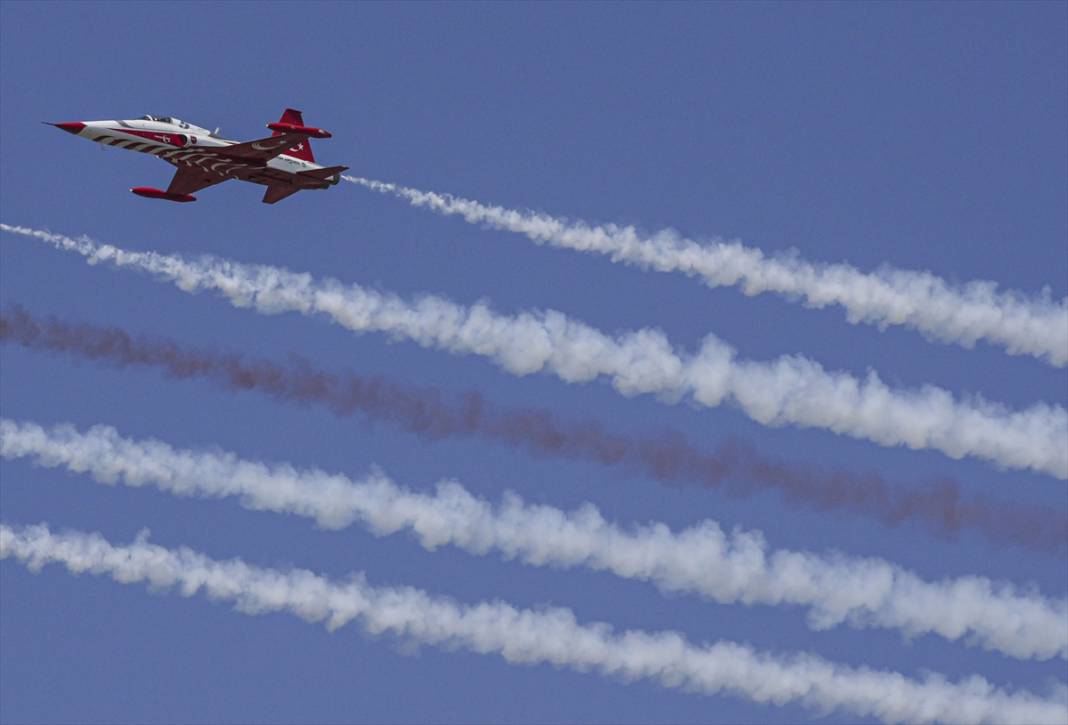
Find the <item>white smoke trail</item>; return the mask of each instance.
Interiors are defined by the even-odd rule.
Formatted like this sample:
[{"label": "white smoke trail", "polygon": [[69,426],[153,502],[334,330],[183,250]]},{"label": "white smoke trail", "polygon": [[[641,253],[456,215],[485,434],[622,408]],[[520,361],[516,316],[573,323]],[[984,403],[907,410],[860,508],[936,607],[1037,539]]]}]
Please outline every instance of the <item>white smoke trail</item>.
[{"label": "white smoke trail", "polygon": [[236,610],[248,614],[283,611],[334,630],[354,620],[372,634],[392,633],[412,642],[464,648],[481,654],[497,654],[510,663],[546,663],[584,672],[591,670],[628,681],[640,678],[657,681],[664,686],[713,695],[725,692],[771,706],[796,701],[812,708],[840,709],[890,722],[995,722],[1068,723],[1068,689],[1059,687],[1046,699],[1027,691],[1006,692],[976,675],[954,684],[935,674],[916,681],[895,672],[843,666],[807,653],[784,655],[759,652],[743,644],[723,641],[707,645],[693,645],[677,632],[615,631],[606,623],[579,624],[570,609],[521,610],[499,601],[465,605],[409,587],[373,587],[359,574],[340,584],[303,569],[284,570],[256,568],[240,560],[216,561],[184,547],[175,551],[148,543],[145,531],[129,546],[114,546],[98,534],[75,532],[53,534],[44,524],[17,528],[0,523],[0,560],[12,556],[35,571],[50,563],[63,564],[70,572],[109,575],[120,583],[146,582],[155,589],[176,587],[184,597],[203,591],[209,598],[234,602]]},{"label": "white smoke trail", "polygon": [[830,264],[807,262],[790,253],[767,257],[761,250],[735,242],[717,240],[705,245],[682,237],[671,228],[646,236],[631,226],[591,225],[534,212],[487,205],[463,198],[347,175],[343,179],[377,192],[390,194],[445,215],[458,215],[470,223],[520,233],[537,243],[608,256],[614,261],[663,272],[679,272],[701,279],[711,287],[739,286],[746,296],[772,292],[817,309],[836,304],[844,308],[851,323],[871,323],[879,326],[902,325],[918,330],[928,338],[971,348],[979,339],[1003,347],[1012,355],[1032,355],[1060,368],[1068,364],[1068,297],[1057,303],[1047,288],[1032,297],[1016,291],[999,291],[994,281],[975,281],[956,286],[930,273],[885,267],[867,274],[846,263]]},{"label": "white smoke trail", "polygon": [[787,424],[821,428],[884,445],[938,450],[953,458],[975,456],[1012,468],[1029,468],[1068,480],[1068,412],[1062,406],[1039,403],[1018,412],[977,397],[959,402],[946,390],[932,386],[901,390],[890,389],[873,370],[862,380],[843,372],[827,372],[816,362],[800,356],[784,356],[770,362],[737,360],[733,348],[709,334],[696,354],[677,353],[661,331],[646,328],[613,337],[554,310],[499,315],[482,302],[469,307],[429,294],[411,301],[395,295],[273,267],[205,257],[190,260],[174,255],[128,251],[108,244],[0,223],[0,230],[38,239],[60,249],[82,254],[90,264],[102,262],[147,271],[189,293],[207,289],[222,293],[232,304],[270,314],[288,311],[324,315],[354,332],[378,331],[455,353],[471,353],[487,357],[515,376],[547,371],[568,382],[586,382],[604,375],[625,396],[651,392],[669,401],[686,394],[709,408],[731,402],[756,422],[772,426]]},{"label": "white smoke trail", "polygon": [[882,560],[769,549],[760,531],[726,533],[711,519],[675,533],[659,522],[625,528],[605,520],[591,503],[570,512],[543,505],[530,505],[511,492],[496,506],[451,481],[440,482],[432,496],[401,487],[377,470],[357,482],[338,474],[240,460],[231,453],[177,450],[160,441],[123,439],[113,427],[95,426],[83,434],[67,424],[45,429],[35,424],[0,419],[0,455],[7,460],[27,457],[46,467],[62,466],[108,484],[120,481],[131,487],[152,485],[174,494],[207,497],[239,496],[245,508],[306,516],[327,529],[341,529],[356,521],[381,537],[404,529],[413,533],[427,550],[450,544],[479,556],[494,551],[534,566],[583,567],[611,572],[625,579],[651,581],[664,591],[694,592],[721,603],[807,606],[810,626],[823,630],[840,624],[898,629],[909,637],[930,633],[1022,658],[1068,657],[1068,600],[1049,600],[1036,593],[1020,594],[1011,585],[973,576],[928,583],[910,571]]}]

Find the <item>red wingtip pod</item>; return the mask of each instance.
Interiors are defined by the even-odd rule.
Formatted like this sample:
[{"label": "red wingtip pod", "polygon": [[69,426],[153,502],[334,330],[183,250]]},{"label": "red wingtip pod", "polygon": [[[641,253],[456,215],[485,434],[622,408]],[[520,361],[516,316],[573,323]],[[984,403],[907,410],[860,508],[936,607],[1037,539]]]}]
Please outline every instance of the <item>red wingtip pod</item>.
[{"label": "red wingtip pod", "polygon": [[130,189],[131,192],[142,197],[161,199],[177,202],[192,202],[196,200],[195,196],[188,194],[181,194],[169,193],[162,190],[150,187],[135,187]]},{"label": "red wingtip pod", "polygon": [[300,134],[315,138],[331,138],[332,134],[323,129],[287,123],[269,123],[266,127],[279,133],[289,133]]}]

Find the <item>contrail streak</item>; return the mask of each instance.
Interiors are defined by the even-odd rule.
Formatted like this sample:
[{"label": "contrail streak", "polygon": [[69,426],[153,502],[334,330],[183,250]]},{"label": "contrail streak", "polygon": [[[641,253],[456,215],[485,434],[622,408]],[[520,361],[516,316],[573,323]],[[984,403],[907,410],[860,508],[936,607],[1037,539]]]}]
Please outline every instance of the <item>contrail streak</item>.
[{"label": "contrail streak", "polygon": [[582,672],[592,671],[624,680],[649,679],[668,687],[710,695],[728,693],[770,706],[793,701],[818,709],[840,709],[890,722],[998,722],[1065,723],[1068,716],[1068,690],[1057,686],[1047,699],[1026,691],[1004,691],[976,674],[955,684],[931,673],[921,680],[909,679],[896,672],[840,665],[808,653],[778,654],[757,651],[746,645],[727,641],[693,645],[678,632],[629,630],[618,633],[605,623],[580,624],[570,609],[524,610],[499,601],[465,605],[409,587],[374,587],[360,573],[338,583],[304,569],[261,569],[238,559],[217,561],[184,547],[174,550],[150,544],[145,531],[129,546],[114,546],[98,534],[75,532],[54,534],[44,525],[14,528],[0,523],[0,558],[13,557],[35,571],[52,562],[64,565],[70,572],[109,576],[121,583],[146,582],[155,589],[174,587],[186,597],[202,592],[211,599],[231,601],[241,613],[287,612],[310,622],[322,622],[332,631],[354,620],[372,635],[393,634],[410,642],[465,649],[482,654],[496,654],[511,664],[545,663]]},{"label": "contrail streak", "polygon": [[890,389],[873,370],[862,380],[843,372],[827,372],[816,362],[800,356],[785,356],[770,362],[738,361],[733,348],[709,334],[697,354],[677,354],[660,330],[642,329],[613,337],[553,310],[500,315],[481,302],[468,308],[441,297],[423,296],[411,302],[395,295],[263,265],[249,265],[205,256],[193,260],[151,252],[131,252],[114,246],[0,223],[0,230],[41,240],[59,249],[81,254],[92,264],[104,262],[145,271],[190,293],[214,289],[238,307],[251,307],[264,315],[288,311],[323,315],[353,332],[377,331],[457,354],[477,354],[488,358],[512,374],[522,376],[544,370],[571,384],[607,377],[622,395],[656,394],[663,400],[676,400],[686,394],[698,403],[712,408],[730,402],[761,425],[815,427],[888,446],[938,450],[953,458],[978,457],[1006,467],[1030,469],[1068,480],[1068,410],[1041,402],[1019,412],[978,397],[957,402],[947,390],[932,386],[900,390]]},{"label": "contrail streak", "polygon": [[1064,555],[1068,541],[1068,519],[1054,511],[965,497],[958,482],[946,478],[924,488],[902,488],[874,475],[812,469],[768,458],[740,442],[730,442],[711,452],[698,448],[676,431],[627,435],[606,430],[597,420],[560,421],[546,409],[498,409],[473,390],[448,401],[439,390],[402,385],[385,379],[335,374],[298,359],[287,366],[264,360],[247,360],[240,355],[192,348],[160,337],[132,336],[122,329],[36,318],[17,307],[9,312],[0,309],[0,341],[20,344],[28,348],[67,354],[119,367],[138,366],[155,368],[176,379],[203,378],[233,391],[255,390],[285,403],[322,404],[338,416],[361,414],[372,420],[388,422],[417,435],[432,439],[459,436],[477,437],[540,455],[594,462],[606,466],[624,466],[666,483],[695,482],[708,487],[726,486],[730,494],[769,489],[779,491],[787,503],[823,510],[839,510],[871,517],[891,526],[904,522],[916,522],[943,536],[952,536],[962,530],[975,529],[997,543],[1009,542]]},{"label": "contrail streak", "polygon": [[664,591],[696,593],[723,604],[799,605],[808,608],[808,623],[818,630],[840,625],[897,629],[910,637],[931,633],[1023,659],[1068,658],[1068,600],[1049,600],[1036,593],[1020,594],[1012,585],[974,576],[931,582],[884,560],[768,549],[762,532],[736,530],[727,535],[716,521],[706,520],[677,532],[658,522],[626,527],[607,521],[589,502],[570,512],[549,506],[528,504],[511,491],[496,505],[472,494],[456,481],[439,481],[432,496],[400,486],[376,469],[359,481],[320,470],[242,460],[231,453],[176,449],[161,441],[125,439],[112,427],[97,425],[83,433],[68,424],[46,429],[36,424],[0,418],[0,455],[6,459],[28,458],[35,464],[88,474],[103,484],[150,485],[179,496],[238,497],[246,508],[308,517],[327,529],[342,529],[356,522],[380,537],[407,529],[429,550],[448,544],[480,556],[491,552],[535,566],[582,567],[610,572],[622,578],[651,582]]},{"label": "contrail streak", "polygon": [[738,241],[701,243],[682,237],[672,229],[644,235],[632,226],[594,225],[535,212],[487,205],[464,198],[357,177],[343,176],[347,181],[381,193],[390,194],[445,215],[458,215],[470,223],[523,234],[537,243],[609,256],[614,261],[663,272],[679,272],[701,279],[711,287],[738,286],[746,296],[772,292],[817,309],[832,305],[842,306],[850,323],[871,323],[883,328],[897,324],[916,329],[930,339],[971,348],[979,339],[1003,347],[1011,355],[1032,355],[1060,368],[1068,364],[1068,298],[1054,301],[1048,288],[1033,297],[1017,291],[999,291],[995,282],[975,281],[956,286],[928,272],[904,270],[887,266],[868,274],[848,264],[812,263],[791,254],[767,255]]}]

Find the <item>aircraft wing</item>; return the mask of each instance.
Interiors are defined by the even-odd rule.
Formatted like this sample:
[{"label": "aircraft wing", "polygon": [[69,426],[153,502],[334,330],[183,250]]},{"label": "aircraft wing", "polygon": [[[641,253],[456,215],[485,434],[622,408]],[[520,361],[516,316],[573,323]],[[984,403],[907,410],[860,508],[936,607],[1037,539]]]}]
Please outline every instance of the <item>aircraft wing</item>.
[{"label": "aircraft wing", "polygon": [[203,169],[195,167],[179,167],[174,176],[168,188],[166,193],[182,195],[191,194],[212,185],[226,181],[228,177],[214,173],[210,173]]},{"label": "aircraft wing", "polygon": [[243,160],[267,161],[293,148],[302,143],[308,138],[308,134],[294,133],[283,133],[278,135],[241,143],[212,150],[228,158]]}]

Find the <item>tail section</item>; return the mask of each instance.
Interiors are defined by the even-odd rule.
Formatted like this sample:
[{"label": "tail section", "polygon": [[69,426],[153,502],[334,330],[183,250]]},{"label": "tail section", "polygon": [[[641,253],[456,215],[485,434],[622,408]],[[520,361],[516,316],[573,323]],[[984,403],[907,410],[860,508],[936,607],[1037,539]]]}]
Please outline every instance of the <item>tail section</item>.
[{"label": "tail section", "polygon": [[[314,163],[315,159],[311,148],[310,139],[304,139],[295,146],[283,152],[288,156]],[[278,122],[298,126],[304,126],[302,112],[298,110],[286,108]],[[272,135],[277,136],[282,135],[280,131],[274,131]]]},{"label": "tail section", "polygon": [[336,185],[340,180],[340,175],[350,167],[343,166],[333,166],[323,168],[298,172],[298,176],[308,177],[322,180],[332,185]]}]

